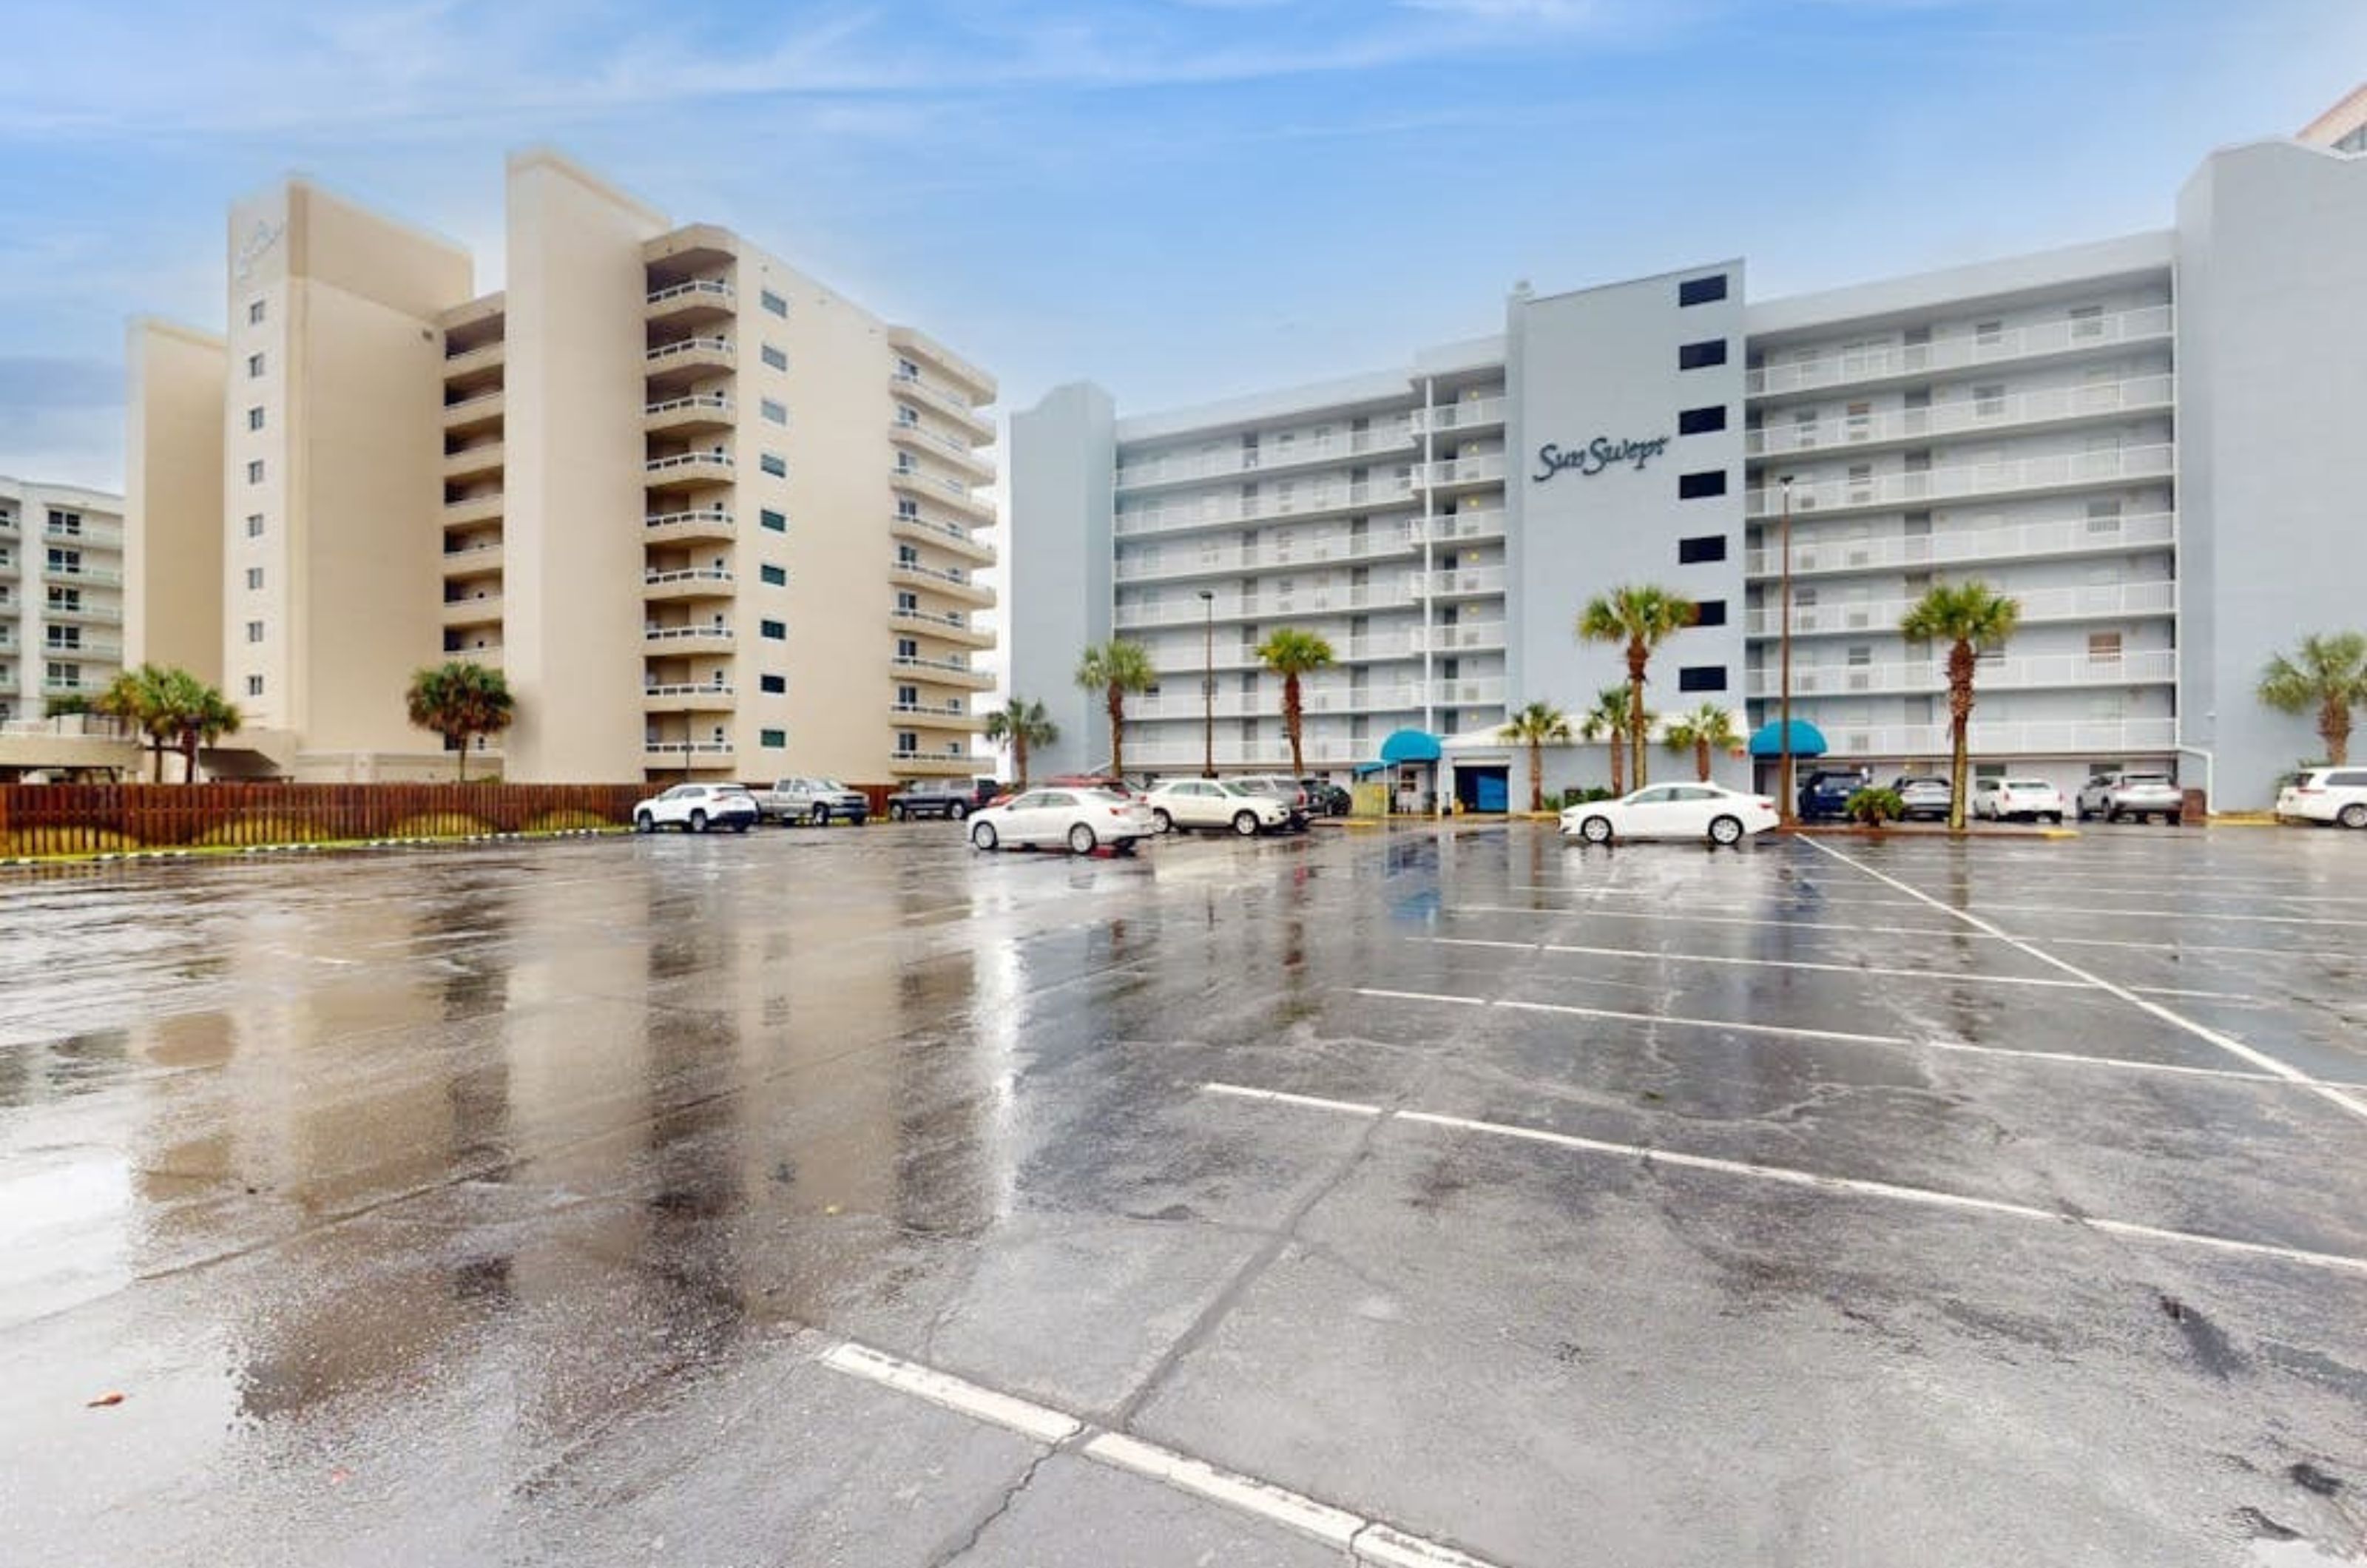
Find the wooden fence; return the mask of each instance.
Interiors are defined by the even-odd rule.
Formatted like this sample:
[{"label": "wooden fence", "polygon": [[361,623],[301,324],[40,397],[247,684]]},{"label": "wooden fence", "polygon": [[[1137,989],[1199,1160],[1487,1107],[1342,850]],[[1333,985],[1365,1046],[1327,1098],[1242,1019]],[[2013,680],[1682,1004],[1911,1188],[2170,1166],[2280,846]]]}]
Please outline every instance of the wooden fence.
[{"label": "wooden fence", "polygon": [[0,785],[0,855],[100,853],[141,849],[230,847],[398,838],[460,838],[497,832],[542,832],[601,828],[629,823],[632,806],[649,791],[644,785],[428,784],[311,784],[259,783],[211,783],[192,785],[169,784]]}]

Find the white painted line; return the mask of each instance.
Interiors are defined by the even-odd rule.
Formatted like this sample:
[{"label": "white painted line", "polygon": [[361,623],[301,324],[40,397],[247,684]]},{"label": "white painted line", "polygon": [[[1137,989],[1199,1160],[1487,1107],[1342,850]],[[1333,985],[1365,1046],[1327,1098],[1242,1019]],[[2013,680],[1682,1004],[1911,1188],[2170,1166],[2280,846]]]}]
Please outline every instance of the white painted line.
[{"label": "white painted line", "polygon": [[1365,1518],[1275,1485],[1224,1470],[1127,1436],[1105,1432],[1085,1444],[1082,1452],[1099,1462],[1140,1474],[1246,1514],[1269,1520],[1342,1549],[1368,1524]]},{"label": "white painted line", "polygon": [[1352,1546],[1358,1560],[1394,1568],[1490,1568],[1482,1561],[1444,1546],[1376,1524],[1356,1538]]},{"label": "white painted line", "polygon": [[1882,935],[1887,937],[1908,936],[1947,937],[1963,934],[1948,928],[1878,926],[1808,921],[1772,918],[1712,915],[1672,905],[1653,910],[1541,908],[1534,907],[1482,904],[1460,904],[1446,908],[1448,914],[1509,914],[1534,917],[1544,915],[1565,915],[1608,919],[1679,920],[1693,924],[1736,925]]},{"label": "white painted line", "polygon": [[1878,966],[1591,946],[1546,942],[1527,943],[1474,939],[1420,937],[1407,940],[1441,945],[1518,949],[1534,952],[1576,955],[1650,959],[1668,963],[1774,968],[1875,977],[1900,977],[1969,984],[2019,986],[2056,988],[2082,988],[2080,981],[2051,977],[1990,976],[1920,968]]},{"label": "white painted line", "polygon": [[1379,1114],[1378,1109],[1358,1103],[1279,1091],[1252,1089],[1230,1085],[1210,1083],[1203,1087],[1209,1092],[1258,1100],[1297,1105],[1359,1114]]},{"label": "white painted line", "polygon": [[[2031,913],[2081,917],[2152,917],[2159,911],[2153,909],[2123,908],[2115,908],[2044,904],[1976,902],[1974,910],[1996,913]],[[2211,911],[2196,917],[2216,922],[2344,928],[2367,927],[2367,919],[2345,919],[2314,915],[2274,915]],[[1928,899],[1934,907],[1960,913],[1952,906]],[[1820,844],[1816,846],[1826,852],[1839,854]]]},{"label": "white painted line", "polygon": [[2337,1108],[2367,1121],[2367,1100],[2313,1079],[2282,1061],[2079,967],[2031,943],[2010,935],[1975,914],[1951,908],[1908,885],[1809,838],[1808,846],[1901,891],[1906,892],[1970,925],[2075,976],[2259,1068],[2302,1086]]},{"label": "white painted line", "polygon": [[1082,1429],[1082,1423],[1063,1413],[985,1388],[944,1372],[852,1343],[841,1343],[823,1355],[822,1362],[834,1370],[874,1382],[1048,1445],[1059,1445]]},{"label": "white painted line", "polygon": [[1768,1182],[1832,1194],[1840,1193],[1954,1211],[2036,1221],[2091,1230],[2120,1236],[2279,1259],[2367,1276],[2366,1258],[2058,1212],[2020,1203],[1868,1179],[1830,1176],[1800,1169],[1682,1153],[1651,1145],[1619,1143],[1417,1110],[1390,1111],[1376,1107],[1387,1119],[1643,1162],[1647,1168],[1665,1166]]}]

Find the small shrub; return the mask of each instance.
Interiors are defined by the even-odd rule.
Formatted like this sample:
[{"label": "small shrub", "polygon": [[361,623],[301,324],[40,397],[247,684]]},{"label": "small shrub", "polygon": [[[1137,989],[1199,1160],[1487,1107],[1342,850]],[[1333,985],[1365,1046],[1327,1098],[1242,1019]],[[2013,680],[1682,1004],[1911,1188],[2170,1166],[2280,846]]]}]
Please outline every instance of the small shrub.
[{"label": "small shrub", "polygon": [[425,839],[470,837],[494,831],[491,825],[477,818],[462,812],[443,811],[418,814],[400,820],[391,830],[388,836],[400,839],[417,838]]},{"label": "small shrub", "polygon": [[526,826],[526,831],[540,833],[597,829],[617,826],[597,813],[572,808],[563,808],[545,812],[532,818]]},{"label": "small shrub", "polygon": [[191,841],[198,847],[213,847],[319,842],[331,841],[335,835],[319,825],[304,818],[279,814],[258,814],[219,824]]},{"label": "small shrub", "polygon": [[1844,803],[1844,814],[1850,819],[1869,828],[1879,829],[1886,823],[1903,819],[1906,805],[1898,793],[1886,787],[1863,787],[1853,792]]}]

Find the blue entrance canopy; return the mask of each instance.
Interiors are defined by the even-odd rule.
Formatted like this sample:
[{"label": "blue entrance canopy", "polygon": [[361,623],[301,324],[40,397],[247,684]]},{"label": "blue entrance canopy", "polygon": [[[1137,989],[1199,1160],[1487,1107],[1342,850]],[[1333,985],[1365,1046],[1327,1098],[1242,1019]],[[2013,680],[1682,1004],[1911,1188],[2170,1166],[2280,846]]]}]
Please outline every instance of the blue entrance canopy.
[{"label": "blue entrance canopy", "polygon": [[1390,734],[1384,742],[1379,755],[1382,763],[1407,763],[1435,762],[1441,760],[1442,749],[1440,739],[1430,733],[1415,729],[1400,729]]},{"label": "blue entrance canopy", "polygon": [[[1829,751],[1829,745],[1821,731],[1807,720],[1795,718],[1790,721],[1789,752],[1795,757],[1821,757]],[[1781,757],[1785,750],[1783,725],[1779,721],[1763,724],[1750,738],[1748,750],[1753,758]]]}]

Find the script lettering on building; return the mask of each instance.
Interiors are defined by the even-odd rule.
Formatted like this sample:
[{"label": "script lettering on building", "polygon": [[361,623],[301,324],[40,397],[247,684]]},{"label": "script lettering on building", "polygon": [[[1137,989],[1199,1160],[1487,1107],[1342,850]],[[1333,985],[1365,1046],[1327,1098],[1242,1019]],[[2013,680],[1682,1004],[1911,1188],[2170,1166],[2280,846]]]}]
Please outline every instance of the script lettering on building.
[{"label": "script lettering on building", "polygon": [[1538,469],[1531,477],[1535,483],[1548,480],[1566,469],[1583,477],[1597,475],[1615,466],[1625,466],[1639,471],[1667,449],[1671,438],[1665,435],[1648,439],[1595,437],[1583,446],[1566,448],[1556,443],[1546,443],[1537,451]]}]

